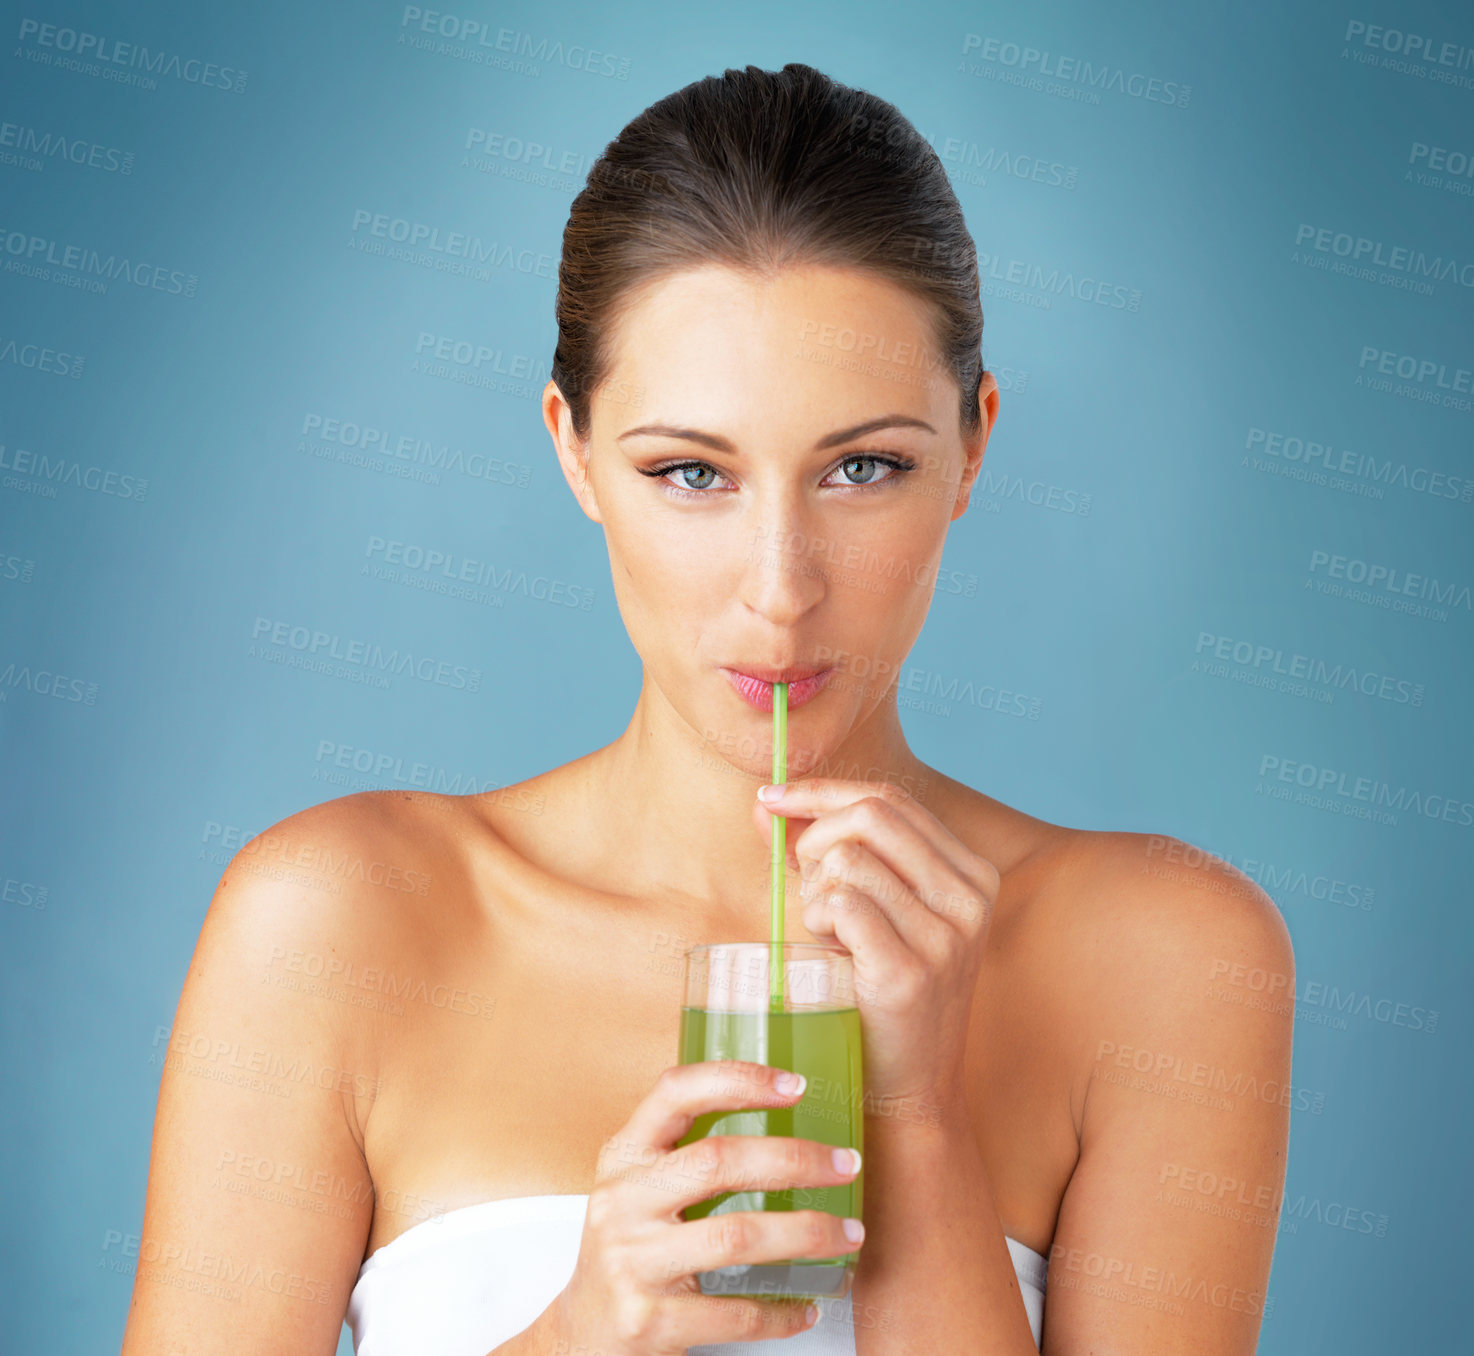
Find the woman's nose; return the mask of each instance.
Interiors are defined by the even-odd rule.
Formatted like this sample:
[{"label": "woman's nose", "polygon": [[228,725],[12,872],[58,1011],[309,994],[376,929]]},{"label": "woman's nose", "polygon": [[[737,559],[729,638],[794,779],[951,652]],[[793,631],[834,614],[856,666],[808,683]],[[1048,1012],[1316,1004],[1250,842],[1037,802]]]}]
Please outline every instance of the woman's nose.
[{"label": "woman's nose", "polygon": [[828,585],[824,558],[828,544],[805,526],[792,521],[777,526],[771,520],[754,531],[742,574],[739,595],[744,605],[776,626],[792,626],[825,597]]}]

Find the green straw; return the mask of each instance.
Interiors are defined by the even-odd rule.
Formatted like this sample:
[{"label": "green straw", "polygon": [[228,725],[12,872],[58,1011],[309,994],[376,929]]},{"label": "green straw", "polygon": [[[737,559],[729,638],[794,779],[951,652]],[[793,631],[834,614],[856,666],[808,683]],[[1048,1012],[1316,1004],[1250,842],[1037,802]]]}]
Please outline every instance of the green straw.
[{"label": "green straw", "polygon": [[[785,916],[786,821],[782,815],[774,815],[772,825],[770,944],[770,1011],[783,1011],[783,951]],[[780,785],[786,783],[787,682],[778,682],[773,685],[773,784]]]}]

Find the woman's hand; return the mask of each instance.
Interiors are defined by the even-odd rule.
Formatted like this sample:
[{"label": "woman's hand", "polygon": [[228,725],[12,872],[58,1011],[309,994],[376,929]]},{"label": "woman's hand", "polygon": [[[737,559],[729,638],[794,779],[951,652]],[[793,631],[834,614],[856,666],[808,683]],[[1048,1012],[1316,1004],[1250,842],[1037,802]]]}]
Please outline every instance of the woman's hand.
[{"label": "woman's hand", "polygon": [[619,1132],[603,1145],[573,1277],[545,1314],[560,1352],[597,1352],[604,1356],[683,1356],[689,1346],[783,1338],[810,1327],[805,1301],[702,1295],[695,1273],[722,1267],[775,1262],[791,1258],[830,1258],[857,1250],[838,1216],[816,1208],[787,1212],[729,1211],[686,1222],[681,1209],[724,1192],[837,1186],[852,1181],[858,1171],[844,1160],[852,1152],[798,1137],[716,1134],[673,1149],[700,1114],[795,1105],[804,1088],[801,1080],[792,1091],[777,1086],[782,1070],[749,1061],[717,1060],[668,1067]]},{"label": "woman's hand", "polygon": [[884,1107],[892,1097],[944,1118],[966,1113],[964,1058],[972,998],[1001,877],[995,865],[971,851],[926,808],[893,783],[813,778],[785,784],[779,798],[759,801],[756,813],[770,828],[773,813],[802,825],[796,837],[789,830],[788,855],[801,874],[802,923],[816,938],[833,938],[852,953],[863,1036],[866,1099]]}]

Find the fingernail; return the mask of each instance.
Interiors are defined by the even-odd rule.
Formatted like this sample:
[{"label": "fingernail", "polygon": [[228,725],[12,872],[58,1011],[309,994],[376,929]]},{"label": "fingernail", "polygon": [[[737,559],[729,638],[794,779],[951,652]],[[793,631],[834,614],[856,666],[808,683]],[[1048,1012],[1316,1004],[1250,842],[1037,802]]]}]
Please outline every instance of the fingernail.
[{"label": "fingernail", "polygon": [[759,788],[758,793],[759,799],[767,802],[776,801],[782,797],[786,784],[775,784],[773,785],[765,785]]},{"label": "fingernail", "polygon": [[858,1150],[851,1148],[834,1148],[832,1152],[832,1160],[835,1170],[851,1176],[859,1171],[861,1164],[861,1156]]},{"label": "fingernail", "polygon": [[814,1324],[818,1320],[820,1312],[817,1306],[813,1304],[809,1304],[806,1308],[805,1313],[806,1322],[810,1325]]},{"label": "fingernail", "polygon": [[775,1086],[778,1092],[787,1095],[795,1094],[802,1091],[806,1083],[806,1076],[785,1071],[779,1074],[775,1080]]},{"label": "fingernail", "polygon": [[842,1227],[847,1239],[853,1243],[859,1243],[863,1241],[865,1234],[864,1224],[857,1218],[845,1218]]}]

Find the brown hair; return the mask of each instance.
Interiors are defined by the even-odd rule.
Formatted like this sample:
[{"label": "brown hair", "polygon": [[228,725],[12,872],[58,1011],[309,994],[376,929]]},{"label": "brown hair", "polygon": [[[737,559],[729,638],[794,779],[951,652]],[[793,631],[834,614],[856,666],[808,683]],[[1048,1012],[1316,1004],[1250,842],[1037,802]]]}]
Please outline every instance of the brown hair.
[{"label": "brown hair", "polygon": [[802,263],[862,267],[912,290],[934,306],[938,360],[961,386],[960,420],[965,431],[976,432],[981,418],[977,390],[983,370],[980,348],[983,327],[975,247],[944,168],[932,147],[892,104],[868,92],[842,85],[810,66],[791,62],[775,73],[751,65],[698,80],[654,103],[628,123],[591,167],[586,186],[573,201],[563,237],[555,311],[559,334],[550,374],[570,406],[575,436],[585,442],[590,432],[590,397],[609,374],[610,332],[629,293],[678,270],[716,262],[760,273]]}]

